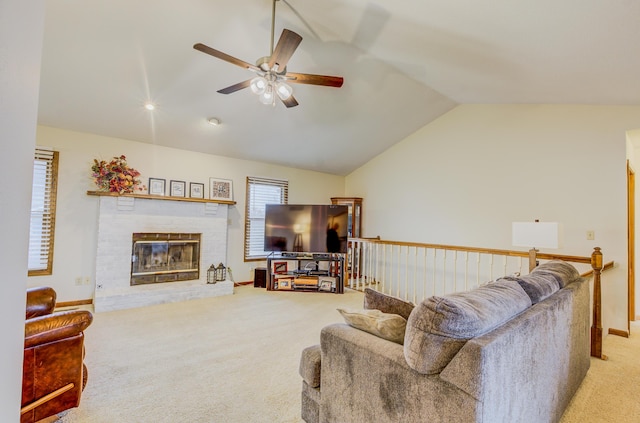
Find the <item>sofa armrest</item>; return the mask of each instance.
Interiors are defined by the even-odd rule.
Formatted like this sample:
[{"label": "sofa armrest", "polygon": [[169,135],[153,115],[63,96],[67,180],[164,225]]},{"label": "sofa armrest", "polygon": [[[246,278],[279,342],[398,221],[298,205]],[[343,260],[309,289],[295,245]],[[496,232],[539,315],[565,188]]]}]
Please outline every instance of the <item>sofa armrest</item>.
[{"label": "sofa armrest", "polygon": [[25,348],[29,348],[37,345],[51,342],[76,335],[82,332],[91,324],[93,317],[89,311],[85,310],[74,310],[70,311],[65,311],[28,319],[25,324]]},{"label": "sofa armrest", "polygon": [[347,325],[338,323],[322,328],[321,335],[322,366],[321,377],[321,390],[322,396],[320,412],[323,421],[374,421],[378,423],[414,421],[428,421],[432,423],[457,422],[472,422],[477,408],[481,406],[475,399],[453,385],[442,380],[438,374],[423,375],[410,368],[405,359],[402,345],[375,336]]},{"label": "sofa armrest", "polygon": [[320,345],[313,345],[303,350],[301,357],[299,369],[299,374],[310,387],[317,388],[320,386],[321,369],[321,350]]},{"label": "sofa armrest", "polygon": [[52,313],[55,307],[56,301],[56,294],[55,290],[49,287],[36,287],[27,289],[26,302],[26,319],[28,319]]}]

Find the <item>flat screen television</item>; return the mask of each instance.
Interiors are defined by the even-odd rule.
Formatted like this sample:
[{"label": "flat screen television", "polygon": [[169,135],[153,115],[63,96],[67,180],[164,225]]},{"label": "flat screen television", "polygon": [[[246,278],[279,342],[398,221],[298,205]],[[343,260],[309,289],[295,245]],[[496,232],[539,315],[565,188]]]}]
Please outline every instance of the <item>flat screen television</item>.
[{"label": "flat screen television", "polygon": [[265,226],[264,251],[321,253],[347,253],[348,205],[315,205],[267,204],[265,211]]}]

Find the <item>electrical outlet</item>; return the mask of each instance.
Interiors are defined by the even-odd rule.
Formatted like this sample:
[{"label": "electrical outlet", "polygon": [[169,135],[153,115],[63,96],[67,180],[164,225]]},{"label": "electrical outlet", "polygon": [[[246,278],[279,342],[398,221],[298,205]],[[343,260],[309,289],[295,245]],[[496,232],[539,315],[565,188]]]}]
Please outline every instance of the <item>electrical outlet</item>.
[{"label": "electrical outlet", "polygon": [[586,239],[589,240],[595,240],[595,232],[592,230],[587,230],[586,235]]},{"label": "electrical outlet", "polygon": [[75,284],[79,286],[83,284],[82,276],[81,278],[80,276],[75,278]]},{"label": "electrical outlet", "polygon": [[85,276],[83,281],[84,283],[84,285],[90,285],[91,283],[91,278],[89,276]]}]

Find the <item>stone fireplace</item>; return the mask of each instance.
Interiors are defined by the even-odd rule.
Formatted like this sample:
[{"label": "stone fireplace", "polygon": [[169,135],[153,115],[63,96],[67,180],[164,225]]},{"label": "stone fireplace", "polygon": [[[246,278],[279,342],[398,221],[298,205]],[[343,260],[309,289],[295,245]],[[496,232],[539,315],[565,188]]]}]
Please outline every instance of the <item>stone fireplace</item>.
[{"label": "stone fireplace", "polygon": [[[142,195],[116,196],[97,194],[100,202],[98,221],[94,307],[96,312],[106,311],[216,296],[233,294],[233,282],[228,280],[212,284],[206,284],[206,271],[211,264],[227,261],[228,205],[213,202],[148,198]],[[151,243],[153,237],[162,234],[165,238],[159,243]],[[134,234],[138,234],[139,245],[136,249]],[[135,284],[133,280],[134,273],[136,277]],[[197,251],[198,259],[194,260]]]}]

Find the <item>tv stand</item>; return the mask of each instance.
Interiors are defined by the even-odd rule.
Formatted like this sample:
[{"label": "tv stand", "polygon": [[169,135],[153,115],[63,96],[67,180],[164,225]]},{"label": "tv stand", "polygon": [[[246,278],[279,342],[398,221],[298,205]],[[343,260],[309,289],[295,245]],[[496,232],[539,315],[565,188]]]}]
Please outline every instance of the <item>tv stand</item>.
[{"label": "tv stand", "polygon": [[267,258],[267,275],[266,286],[267,290],[290,291],[308,291],[336,293],[340,294],[344,293],[344,269],[345,255],[340,253],[327,253],[284,252],[270,254]]}]

